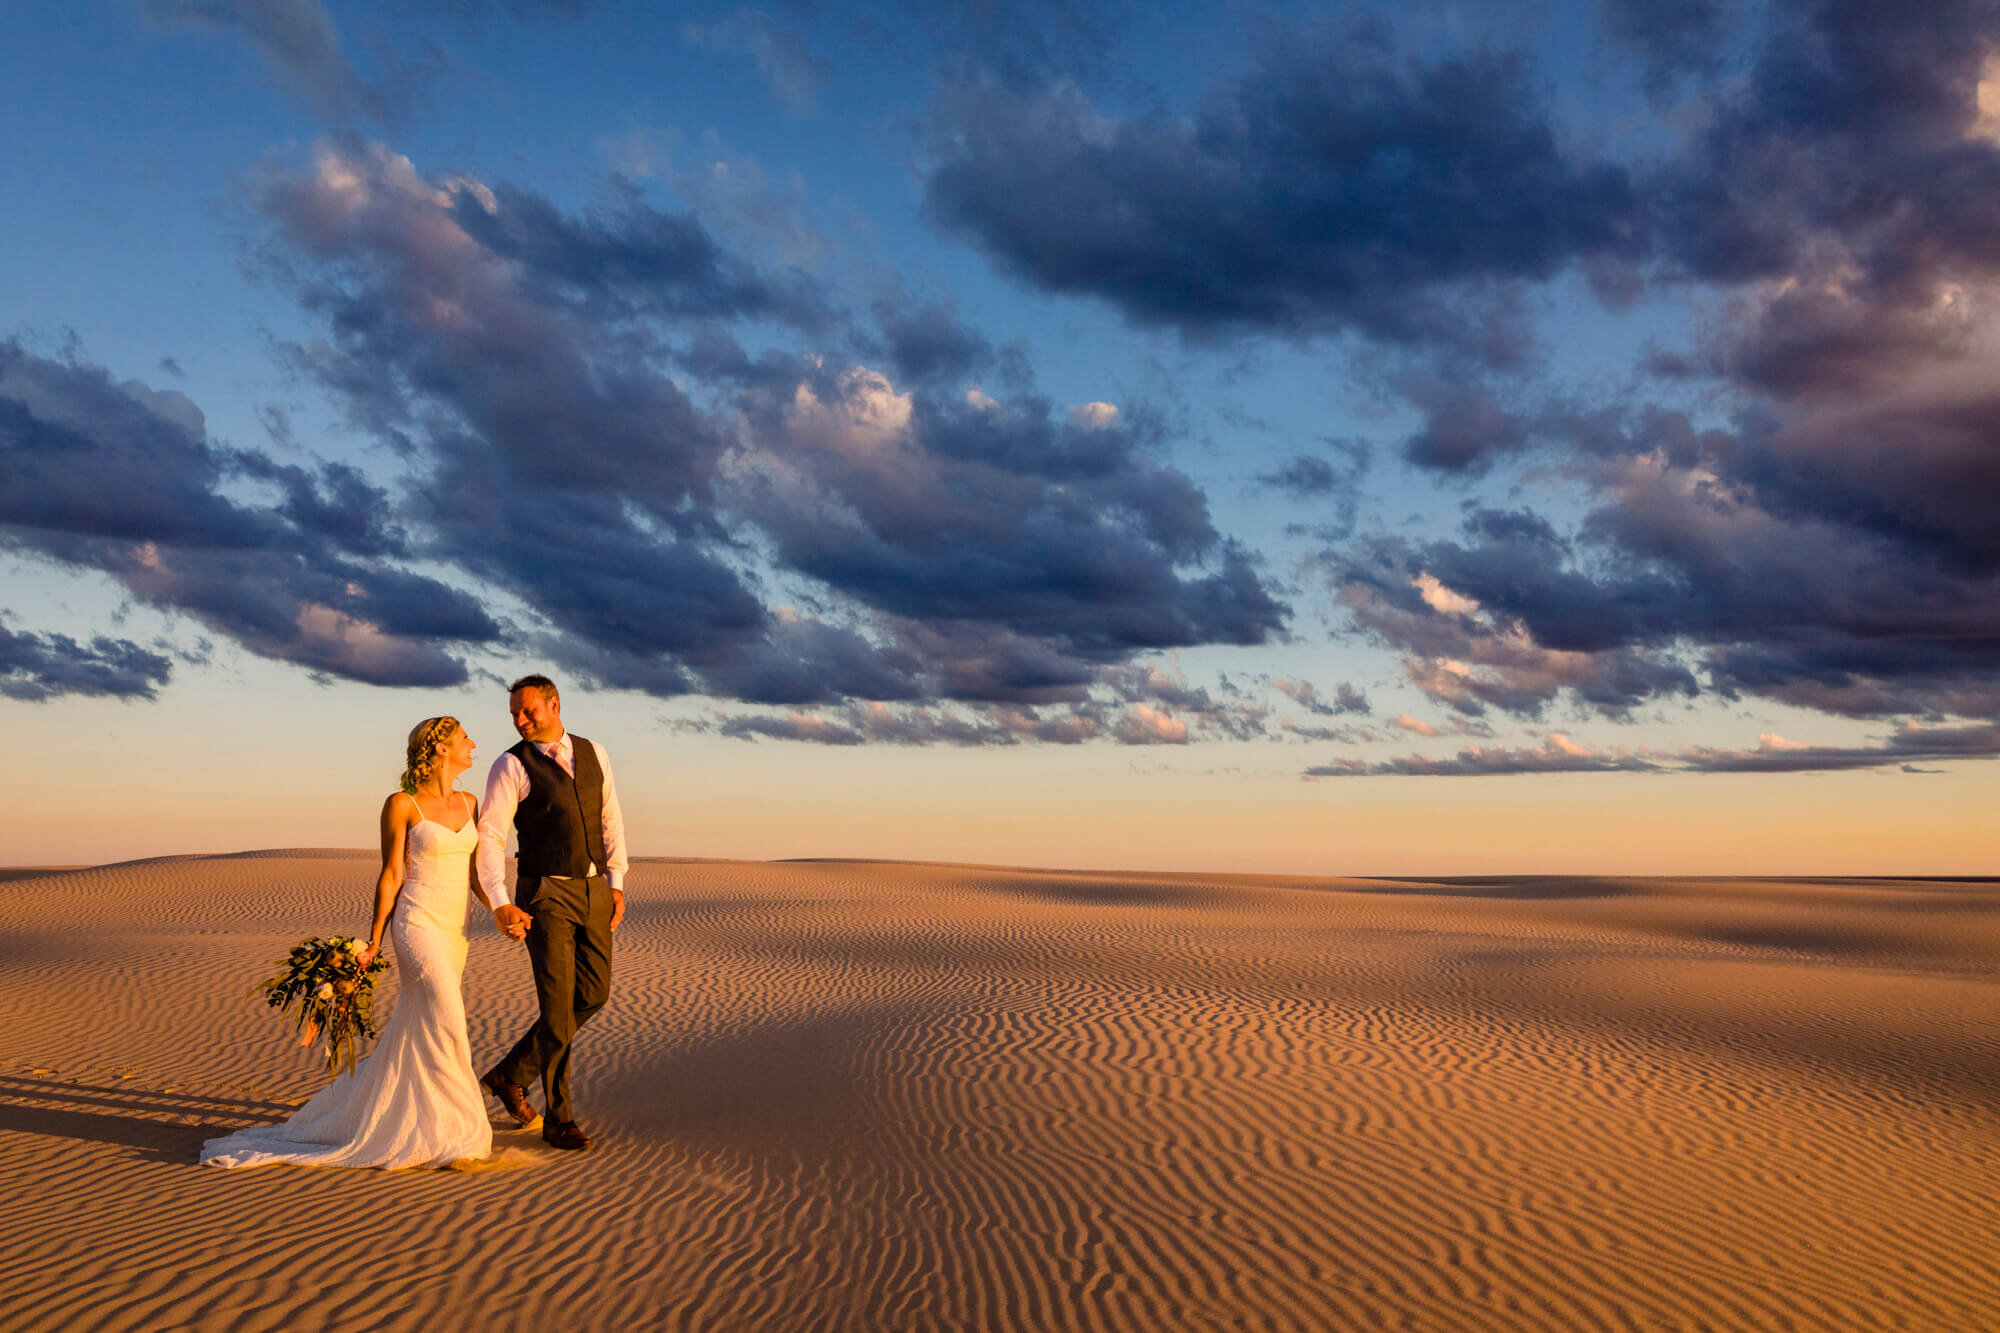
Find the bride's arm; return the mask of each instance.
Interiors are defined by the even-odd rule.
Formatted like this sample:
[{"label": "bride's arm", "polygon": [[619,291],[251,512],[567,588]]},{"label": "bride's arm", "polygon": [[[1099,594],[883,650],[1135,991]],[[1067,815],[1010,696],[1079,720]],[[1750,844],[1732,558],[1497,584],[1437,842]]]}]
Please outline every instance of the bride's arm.
[{"label": "bride's arm", "polygon": [[[468,889],[473,898],[484,907],[484,900],[480,887],[476,855],[468,858]],[[471,821],[476,829],[480,812],[479,798],[468,792],[463,794],[471,801],[472,809]]]},{"label": "bride's arm", "polygon": [[385,930],[398,898],[403,883],[405,838],[412,822],[405,808],[415,809],[415,801],[404,793],[396,792],[385,801],[380,820],[382,863],[376,886],[374,915],[368,945],[360,960],[364,970],[380,951]]}]

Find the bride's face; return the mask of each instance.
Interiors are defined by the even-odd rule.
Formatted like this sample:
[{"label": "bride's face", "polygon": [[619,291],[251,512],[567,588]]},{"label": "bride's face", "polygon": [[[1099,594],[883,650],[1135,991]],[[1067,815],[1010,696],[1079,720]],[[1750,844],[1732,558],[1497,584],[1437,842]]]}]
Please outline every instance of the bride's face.
[{"label": "bride's face", "polygon": [[466,769],[471,767],[476,746],[469,734],[461,728],[443,747],[445,761],[455,769]]}]

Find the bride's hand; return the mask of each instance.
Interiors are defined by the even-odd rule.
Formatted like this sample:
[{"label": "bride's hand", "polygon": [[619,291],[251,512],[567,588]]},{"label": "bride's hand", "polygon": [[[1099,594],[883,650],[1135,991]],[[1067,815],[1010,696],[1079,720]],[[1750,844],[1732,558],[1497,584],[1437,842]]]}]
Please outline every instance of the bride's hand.
[{"label": "bride's hand", "polygon": [[357,960],[360,970],[365,973],[380,952],[380,943],[376,942],[368,945],[358,957]]}]

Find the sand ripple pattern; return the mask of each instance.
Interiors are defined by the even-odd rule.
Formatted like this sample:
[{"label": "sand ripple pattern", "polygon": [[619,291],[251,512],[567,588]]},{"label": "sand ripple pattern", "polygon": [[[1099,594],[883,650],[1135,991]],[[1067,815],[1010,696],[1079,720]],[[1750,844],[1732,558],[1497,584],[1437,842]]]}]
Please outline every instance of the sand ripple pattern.
[{"label": "sand ripple pattern", "polygon": [[[611,1004],[580,1040],[576,1093],[602,1152],[558,1158],[531,1136],[499,1134],[500,1169],[467,1172],[199,1171],[194,1152],[217,1127],[280,1117],[318,1085],[310,1064],[245,992],[289,941],[362,921],[373,876],[369,854],[319,851],[174,858],[0,881],[0,1010],[9,1015],[0,1086],[0,1323],[11,1329],[490,1328],[868,1330],[2000,1328],[2000,884],[1992,881],[1335,880],[1042,871],[900,863],[643,861],[634,867]],[[496,1056],[532,1014],[526,957],[475,921],[466,996],[476,1058]]]}]

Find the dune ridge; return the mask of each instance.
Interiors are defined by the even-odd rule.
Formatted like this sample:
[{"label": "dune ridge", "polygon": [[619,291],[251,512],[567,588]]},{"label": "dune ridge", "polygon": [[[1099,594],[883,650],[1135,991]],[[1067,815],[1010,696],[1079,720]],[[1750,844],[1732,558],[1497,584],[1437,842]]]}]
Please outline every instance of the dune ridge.
[{"label": "dune ridge", "polygon": [[[499,1133],[503,1169],[467,1172],[211,1171],[192,1165],[203,1137],[284,1114],[322,1080],[247,990],[297,937],[357,928],[372,880],[372,853],[312,849],[179,857],[0,879],[0,1002],[9,1018],[0,1107],[0,1299],[8,1328],[538,1327],[556,1310],[581,1329],[2000,1328],[2000,1088],[2000,881],[1571,878],[1343,879],[1036,870],[904,862],[643,860],[633,866],[612,1004],[581,1039],[576,1090],[601,1152],[559,1157],[530,1135]],[[533,1010],[526,958],[474,917],[466,996],[475,1053],[497,1055]]]}]

